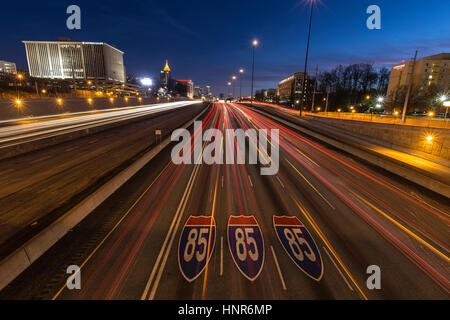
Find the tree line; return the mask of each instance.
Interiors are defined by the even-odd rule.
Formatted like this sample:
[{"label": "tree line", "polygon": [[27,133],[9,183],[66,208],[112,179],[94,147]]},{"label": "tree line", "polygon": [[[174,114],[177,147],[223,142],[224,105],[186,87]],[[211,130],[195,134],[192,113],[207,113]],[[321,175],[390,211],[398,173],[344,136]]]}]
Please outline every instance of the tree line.
[{"label": "tree line", "polygon": [[380,69],[376,69],[370,64],[353,64],[346,66],[340,65],[330,71],[322,72],[318,77],[318,90],[321,96],[325,97],[329,91],[329,105],[330,111],[340,108],[349,106],[353,106],[361,111],[372,106],[378,97],[386,95],[389,82],[390,72],[386,67]]}]

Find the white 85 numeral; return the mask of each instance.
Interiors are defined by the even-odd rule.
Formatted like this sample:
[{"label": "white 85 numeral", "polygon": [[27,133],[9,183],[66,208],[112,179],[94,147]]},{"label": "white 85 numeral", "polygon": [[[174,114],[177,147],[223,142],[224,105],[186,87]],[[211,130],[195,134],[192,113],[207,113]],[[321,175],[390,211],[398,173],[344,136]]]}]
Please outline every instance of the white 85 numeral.
[{"label": "white 85 numeral", "polygon": [[[237,228],[235,232],[236,242],[236,250],[238,258],[242,261],[245,261],[247,258],[247,248],[245,244],[245,239],[246,237],[246,242],[249,248],[248,254],[253,261],[258,261],[259,257],[258,249],[255,238],[253,236],[253,228]],[[245,231],[245,238],[244,235],[244,229]],[[250,248],[253,247],[253,250]]]},{"label": "white 85 numeral", "polygon": [[[200,232],[196,229],[191,230],[188,235],[188,241],[184,253],[184,260],[187,262],[191,261],[194,255],[194,253],[198,262],[203,261],[206,257],[208,241],[207,237],[209,229],[207,228],[200,228]],[[196,251],[196,246],[202,246],[201,251]],[[197,240],[198,237],[198,242]]]},{"label": "white 85 numeral", "polygon": [[[295,257],[300,261],[304,261],[304,255],[306,255],[309,260],[313,262],[316,262],[316,257],[312,249],[307,241],[303,237],[301,230],[297,228],[291,230],[287,228],[284,229],[284,234],[289,243],[289,245]],[[301,245],[307,246],[307,250],[302,250]]]}]

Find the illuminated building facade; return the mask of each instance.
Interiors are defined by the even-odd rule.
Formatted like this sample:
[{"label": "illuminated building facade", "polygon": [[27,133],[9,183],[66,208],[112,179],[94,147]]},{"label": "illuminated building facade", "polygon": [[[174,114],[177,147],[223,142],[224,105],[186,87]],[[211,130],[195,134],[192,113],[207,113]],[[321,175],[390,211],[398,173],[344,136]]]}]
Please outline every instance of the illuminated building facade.
[{"label": "illuminated building facade", "polygon": [[397,92],[399,88],[408,86],[412,76],[412,84],[414,88],[425,88],[434,85],[441,91],[450,91],[450,53],[442,53],[417,60],[413,71],[413,62],[411,61],[405,62],[392,66],[391,71],[388,89],[388,96],[393,97]]},{"label": "illuminated building facade", "polygon": [[25,45],[29,71],[32,77],[42,78],[59,79],[88,80],[87,79],[125,82],[125,69],[123,59],[123,52],[105,43],[91,42],[59,41],[22,41]]},{"label": "illuminated building facade", "polygon": [[168,64],[168,62],[166,59],[166,63],[164,69],[161,71],[160,76],[160,82],[161,88],[168,90],[170,85],[171,75],[171,70]]}]

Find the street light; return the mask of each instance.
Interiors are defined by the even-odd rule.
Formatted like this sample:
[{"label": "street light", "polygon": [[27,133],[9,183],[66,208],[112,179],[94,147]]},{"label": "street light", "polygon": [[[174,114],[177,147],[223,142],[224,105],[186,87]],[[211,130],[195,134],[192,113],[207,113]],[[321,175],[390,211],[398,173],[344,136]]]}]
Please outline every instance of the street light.
[{"label": "street light", "polygon": [[244,72],[244,69],[241,68],[239,71],[240,75],[239,77],[240,83],[240,102],[242,99],[242,76]]},{"label": "street light", "polygon": [[[234,100],[235,90],[235,86],[234,82],[232,83],[233,87],[232,86],[233,94],[233,98]],[[232,79],[233,81],[237,79],[238,78],[234,75],[233,74]]]},{"label": "street light", "polygon": [[258,40],[254,39],[252,43],[252,71],[251,88],[251,105],[253,105],[253,98],[254,80],[254,69],[255,51],[255,47],[258,46],[259,43]]},{"label": "street light", "polygon": [[[20,100],[20,96],[18,87],[17,80],[14,82],[16,83],[17,99],[19,102]],[[21,74],[17,74],[17,78],[20,82],[23,78],[23,75]]]}]

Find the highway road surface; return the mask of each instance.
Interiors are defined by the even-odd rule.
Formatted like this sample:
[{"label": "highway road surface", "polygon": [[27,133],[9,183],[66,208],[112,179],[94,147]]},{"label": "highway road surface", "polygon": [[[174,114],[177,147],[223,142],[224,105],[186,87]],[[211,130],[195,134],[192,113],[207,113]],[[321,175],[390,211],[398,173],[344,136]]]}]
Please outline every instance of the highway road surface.
[{"label": "highway road surface", "polygon": [[[261,175],[262,164],[174,164],[171,160],[171,145],[0,293],[0,299],[357,299],[449,299],[449,243],[448,230],[450,207],[449,200],[425,191],[416,186],[300,134],[244,106],[233,104],[215,103],[204,116],[202,129],[268,129],[268,148],[257,148],[261,157],[274,158],[270,147],[277,129],[280,137],[279,170],[276,175]],[[67,288],[67,270],[70,265],[78,265],[81,289]],[[228,145],[229,139],[213,141],[216,146]],[[72,276],[69,283],[77,280]]]},{"label": "highway road surface", "polygon": [[[207,106],[202,103],[183,102],[179,103],[122,109],[94,114],[70,114],[58,119],[48,118],[34,119],[32,123],[8,126],[0,128],[1,133],[11,132],[8,139],[14,139],[18,144],[21,136],[30,135],[34,139],[41,139],[43,135],[59,135],[70,130],[91,130],[82,136],[63,135],[63,140],[44,147],[40,146],[36,150],[0,160],[0,259],[10,254],[27,240],[75,205],[87,195],[113,176],[128,166],[132,161],[157,143],[155,133],[156,129],[161,130],[164,137],[200,113]],[[97,132],[91,131],[93,127],[99,127]],[[101,123],[108,126],[100,129]],[[0,144],[8,142],[1,140]],[[22,148],[23,144],[18,145]]]},{"label": "highway road surface", "polygon": [[50,137],[79,130],[87,130],[96,127],[142,117],[165,111],[170,111],[190,105],[198,103],[198,101],[182,101],[178,102],[166,103],[142,106],[98,110],[91,112],[81,112],[51,116],[17,119],[10,121],[0,121],[0,148],[4,148],[13,145],[22,143],[26,141],[34,141],[46,137]]}]

